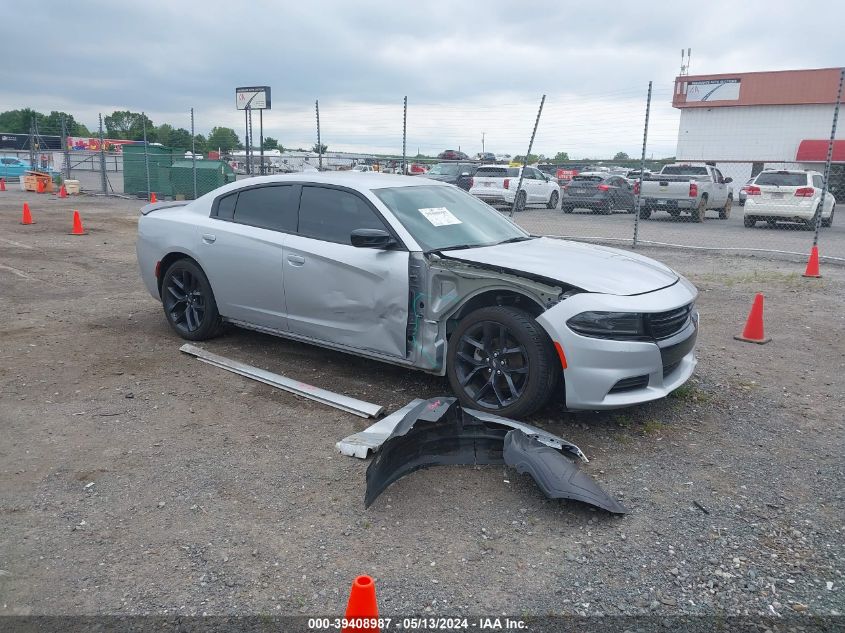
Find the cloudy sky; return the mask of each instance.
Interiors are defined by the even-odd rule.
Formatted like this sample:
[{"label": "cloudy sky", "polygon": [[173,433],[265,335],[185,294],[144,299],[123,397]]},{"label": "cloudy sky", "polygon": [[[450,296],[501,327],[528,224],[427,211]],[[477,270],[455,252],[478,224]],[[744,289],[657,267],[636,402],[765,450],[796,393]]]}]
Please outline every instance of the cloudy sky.
[{"label": "cloudy sky", "polygon": [[214,125],[232,126],[243,138],[243,116],[234,109],[235,86],[270,85],[274,102],[264,118],[265,134],[279,139],[286,147],[311,146],[316,140],[314,101],[319,98],[323,141],[333,150],[401,152],[403,96],[408,95],[408,154],[431,153],[458,147],[470,154],[481,151],[483,134],[487,151],[516,154],[525,152],[541,95],[547,95],[534,150],[548,155],[567,150],[572,158],[612,156],[617,150],[639,156],[648,81],[655,82],[648,154],[659,156],[674,155],[678,116],[669,104],[682,48],[692,47],[692,74],[839,66],[845,63],[842,41],[845,2],[708,1],[689,11],[687,3],[653,1],[642,3],[451,1],[396,2],[352,1],[150,1],[136,2],[78,0],[64,10],[46,2],[8,2],[3,9],[6,62],[0,66],[0,110],[30,107],[40,111],[64,110],[94,130],[98,114],[123,109],[146,112],[154,122],[190,128],[189,108],[195,107],[197,131],[205,134]]}]

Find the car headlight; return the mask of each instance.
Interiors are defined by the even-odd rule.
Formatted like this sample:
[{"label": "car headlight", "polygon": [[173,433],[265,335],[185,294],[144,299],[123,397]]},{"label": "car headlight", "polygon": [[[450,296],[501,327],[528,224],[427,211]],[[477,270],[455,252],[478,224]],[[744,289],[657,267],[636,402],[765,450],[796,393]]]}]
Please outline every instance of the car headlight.
[{"label": "car headlight", "polygon": [[643,315],[638,313],[588,311],[573,316],[567,322],[568,327],[577,333],[589,337],[609,339],[634,340],[651,340],[646,331]]}]

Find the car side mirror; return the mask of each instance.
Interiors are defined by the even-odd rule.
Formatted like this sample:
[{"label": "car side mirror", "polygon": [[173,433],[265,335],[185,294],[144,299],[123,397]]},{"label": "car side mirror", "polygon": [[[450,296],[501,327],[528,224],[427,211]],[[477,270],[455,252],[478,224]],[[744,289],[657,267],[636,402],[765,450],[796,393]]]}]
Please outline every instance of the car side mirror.
[{"label": "car side mirror", "polygon": [[356,247],[365,248],[386,249],[396,243],[395,239],[386,231],[379,229],[356,229],[352,231],[350,238],[351,244]]},{"label": "car side mirror", "polygon": [[734,181],[733,180],[731,177],[728,177],[724,179],[724,183],[727,184],[728,184]]}]

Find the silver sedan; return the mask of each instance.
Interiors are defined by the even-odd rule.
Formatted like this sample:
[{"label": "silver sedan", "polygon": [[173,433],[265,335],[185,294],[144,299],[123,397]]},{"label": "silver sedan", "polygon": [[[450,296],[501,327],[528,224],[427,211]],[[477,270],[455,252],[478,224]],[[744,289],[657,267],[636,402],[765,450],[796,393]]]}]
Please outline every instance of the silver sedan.
[{"label": "silver sedan", "polygon": [[489,206],[454,186],[416,177],[380,174],[308,173],[253,178],[226,185],[194,201],[150,204],[141,210],[137,248],[141,276],[150,293],[163,303],[165,318],[180,337],[201,341],[219,334],[223,322],[448,377],[455,394],[465,406],[512,417],[527,416],[558,395],[570,409],[604,409],[622,407],[663,397],[690,378],[696,363],[694,348],[698,325],[695,287],[668,267],[637,254],[604,247],[530,235]]}]

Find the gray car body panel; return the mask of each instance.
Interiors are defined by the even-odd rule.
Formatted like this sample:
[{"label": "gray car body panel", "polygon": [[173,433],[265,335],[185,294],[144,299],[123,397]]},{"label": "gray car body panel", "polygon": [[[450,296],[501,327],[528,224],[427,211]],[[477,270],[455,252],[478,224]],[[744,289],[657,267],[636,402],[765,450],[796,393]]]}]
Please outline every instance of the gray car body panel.
[{"label": "gray car body panel", "polygon": [[[496,300],[505,294],[528,308],[553,341],[562,343],[569,354],[569,345],[576,343],[573,354],[588,370],[580,382],[581,369],[573,363],[564,371],[568,408],[615,408],[660,397],[687,380],[695,363],[692,353],[674,374],[660,382],[660,352],[656,345],[639,342],[585,340],[564,326],[573,306],[580,310],[667,310],[695,300],[696,290],[673,271],[648,257],[604,247],[550,238],[427,254],[374,192],[382,187],[427,186],[452,186],[417,177],[377,174],[312,173],[250,178],[224,186],[189,203],[159,203],[145,206],[139,221],[137,251],[141,277],[150,294],[160,300],[156,270],[158,262],[175,253],[194,258],[207,273],[222,318],[236,325],[444,376],[449,334],[469,302],[483,294]],[[323,184],[351,189],[371,203],[402,244],[400,248],[385,250],[357,248],[249,226],[210,217],[215,198],[243,187],[265,184]],[[647,391],[607,396],[611,384],[635,371],[656,376]],[[295,278],[302,270],[291,267],[288,257],[306,253],[311,274]],[[599,352],[592,357],[578,348],[587,343]],[[599,378],[599,388],[586,388],[582,383]],[[620,369],[617,358],[629,359]]]}]

